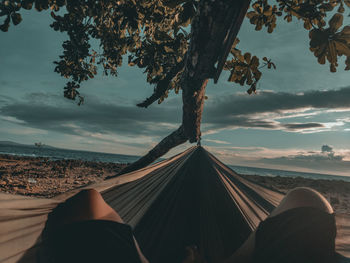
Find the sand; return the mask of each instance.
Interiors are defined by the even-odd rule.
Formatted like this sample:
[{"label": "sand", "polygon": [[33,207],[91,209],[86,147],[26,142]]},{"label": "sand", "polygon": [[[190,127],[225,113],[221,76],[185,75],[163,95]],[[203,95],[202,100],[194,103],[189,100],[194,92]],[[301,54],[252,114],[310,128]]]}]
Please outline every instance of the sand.
[{"label": "sand", "polygon": [[[117,174],[126,164],[122,164],[82,161],[80,160],[51,160],[47,158],[27,157],[8,155],[0,155],[0,191],[2,192],[32,196],[43,197],[52,197],[56,195],[67,191],[94,183],[103,181],[106,177]],[[341,180],[320,180],[308,179],[300,177],[293,178],[289,177],[264,177],[256,175],[243,175],[247,179],[271,189],[286,193],[288,190],[296,187],[305,186],[313,188],[322,193],[332,205],[337,213],[350,213],[350,182],[345,182]]]},{"label": "sand", "polygon": [[341,213],[350,214],[350,182],[346,182],[342,180],[333,180],[315,179],[311,179],[300,177],[284,177],[278,176],[274,177],[270,177],[254,175],[245,175],[243,176],[249,180],[264,186],[273,190],[279,191],[283,193],[287,193],[291,189],[298,187],[309,187],[314,189],[318,191],[326,197],[326,198],[331,204],[333,208],[336,213]]},{"label": "sand", "polygon": [[7,155],[0,155],[0,191],[2,192],[32,196],[43,197],[52,197],[61,193],[97,182],[101,182],[108,176],[114,175],[120,171],[127,164],[121,164],[83,161],[79,160],[50,160],[47,158],[38,158]]}]

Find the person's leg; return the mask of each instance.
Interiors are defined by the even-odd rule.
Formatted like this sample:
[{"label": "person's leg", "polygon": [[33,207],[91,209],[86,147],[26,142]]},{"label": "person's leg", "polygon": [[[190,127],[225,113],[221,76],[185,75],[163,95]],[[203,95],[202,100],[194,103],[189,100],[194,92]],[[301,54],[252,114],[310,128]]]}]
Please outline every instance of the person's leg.
[{"label": "person's leg", "polygon": [[272,212],[269,217],[271,217],[293,208],[302,207],[312,207],[317,208],[323,211],[332,214],[333,210],[331,206],[324,196],[323,197],[320,193],[313,189],[305,187],[299,187],[293,189],[289,191],[278,206]]},{"label": "person's leg", "polygon": [[66,224],[78,221],[93,220],[108,220],[123,223],[123,221],[119,214],[106,203],[100,193],[93,189],[86,189],[81,191],[72,197],[68,199],[63,203],[59,209],[60,224]]},{"label": "person's leg", "polygon": [[[333,209],[327,200],[318,192],[313,189],[304,187],[299,187],[293,189],[289,191],[279,204],[272,212],[269,217],[272,217],[291,209],[301,207],[310,207],[317,208],[321,210],[330,214],[333,213]],[[256,232],[254,231],[245,242],[231,257],[224,261],[224,263],[247,263],[251,262],[255,247],[255,238]]]},{"label": "person's leg", "polygon": [[[55,227],[71,223],[80,221],[95,220],[105,220],[114,221],[120,223],[124,223],[122,219],[118,213],[111,207],[105,202],[103,198],[99,192],[93,189],[84,189],[72,197],[68,199],[63,203],[57,207],[55,218],[56,218]],[[145,257],[141,251],[137,242],[134,237],[135,246],[140,256],[141,262],[148,263],[148,261]]]}]

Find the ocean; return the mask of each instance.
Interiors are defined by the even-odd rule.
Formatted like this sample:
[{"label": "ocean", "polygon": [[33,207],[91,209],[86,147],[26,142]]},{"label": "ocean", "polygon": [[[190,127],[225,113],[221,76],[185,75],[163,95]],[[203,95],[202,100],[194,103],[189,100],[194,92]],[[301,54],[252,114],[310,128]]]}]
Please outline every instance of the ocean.
[{"label": "ocean", "polygon": [[[78,159],[87,161],[119,163],[130,163],[136,161],[140,156],[105,153],[85,151],[62,149],[46,146],[38,147],[27,145],[22,145],[8,144],[10,145],[0,144],[0,154],[5,154],[34,157],[46,157],[53,160],[66,159]],[[350,182],[350,177],[326,174],[311,173],[292,171],[252,167],[228,165],[231,169],[240,174],[244,174],[265,176],[297,177],[301,177],[313,179],[342,180]]]},{"label": "ocean", "polygon": [[0,144],[0,154],[6,154],[23,156],[34,157],[45,157],[49,158],[53,160],[70,159],[75,159],[89,161],[99,162],[122,163],[130,163],[135,161],[140,157],[136,156],[126,155],[105,153],[85,151],[73,150],[63,149],[45,146],[39,147],[27,145],[4,145]]},{"label": "ocean", "polygon": [[345,181],[350,182],[350,176],[343,176],[326,174],[312,173],[303,172],[291,171],[272,169],[265,168],[249,167],[242,166],[228,165],[231,169],[240,174],[258,175],[263,176],[270,176],[275,177],[273,176],[290,177],[302,177],[312,179],[338,180],[342,180]]}]

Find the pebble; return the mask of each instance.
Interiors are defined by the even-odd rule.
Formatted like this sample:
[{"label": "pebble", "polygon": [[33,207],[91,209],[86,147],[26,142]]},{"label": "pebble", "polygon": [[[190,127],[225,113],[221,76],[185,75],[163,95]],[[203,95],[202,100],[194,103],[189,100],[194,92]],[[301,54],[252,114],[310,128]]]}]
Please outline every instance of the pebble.
[{"label": "pebble", "polygon": [[28,178],[27,182],[28,181],[30,183],[34,183],[34,184],[38,182],[36,180],[32,178]]}]

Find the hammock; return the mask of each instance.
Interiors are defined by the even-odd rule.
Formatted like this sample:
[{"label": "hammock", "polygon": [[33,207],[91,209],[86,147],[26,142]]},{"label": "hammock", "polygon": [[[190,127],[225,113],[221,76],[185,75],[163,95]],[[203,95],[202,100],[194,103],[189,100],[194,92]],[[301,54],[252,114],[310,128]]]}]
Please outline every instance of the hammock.
[{"label": "hammock", "polygon": [[[238,175],[201,147],[193,147],[171,158],[136,171],[90,186],[85,188],[94,188],[100,192],[108,204],[118,212],[125,222],[133,226],[135,235],[145,256],[153,263],[163,262],[178,263],[184,254],[184,248],[189,245],[198,245],[208,262],[217,262],[231,255],[246,239],[249,235],[283,198],[282,194],[253,183]],[[0,193],[0,262],[48,262],[44,251],[45,237],[43,233],[48,215],[58,204],[76,193],[82,189],[77,189],[51,199],[41,199]],[[350,256],[350,215],[337,215],[338,231],[337,236],[337,251],[345,256]]]}]

